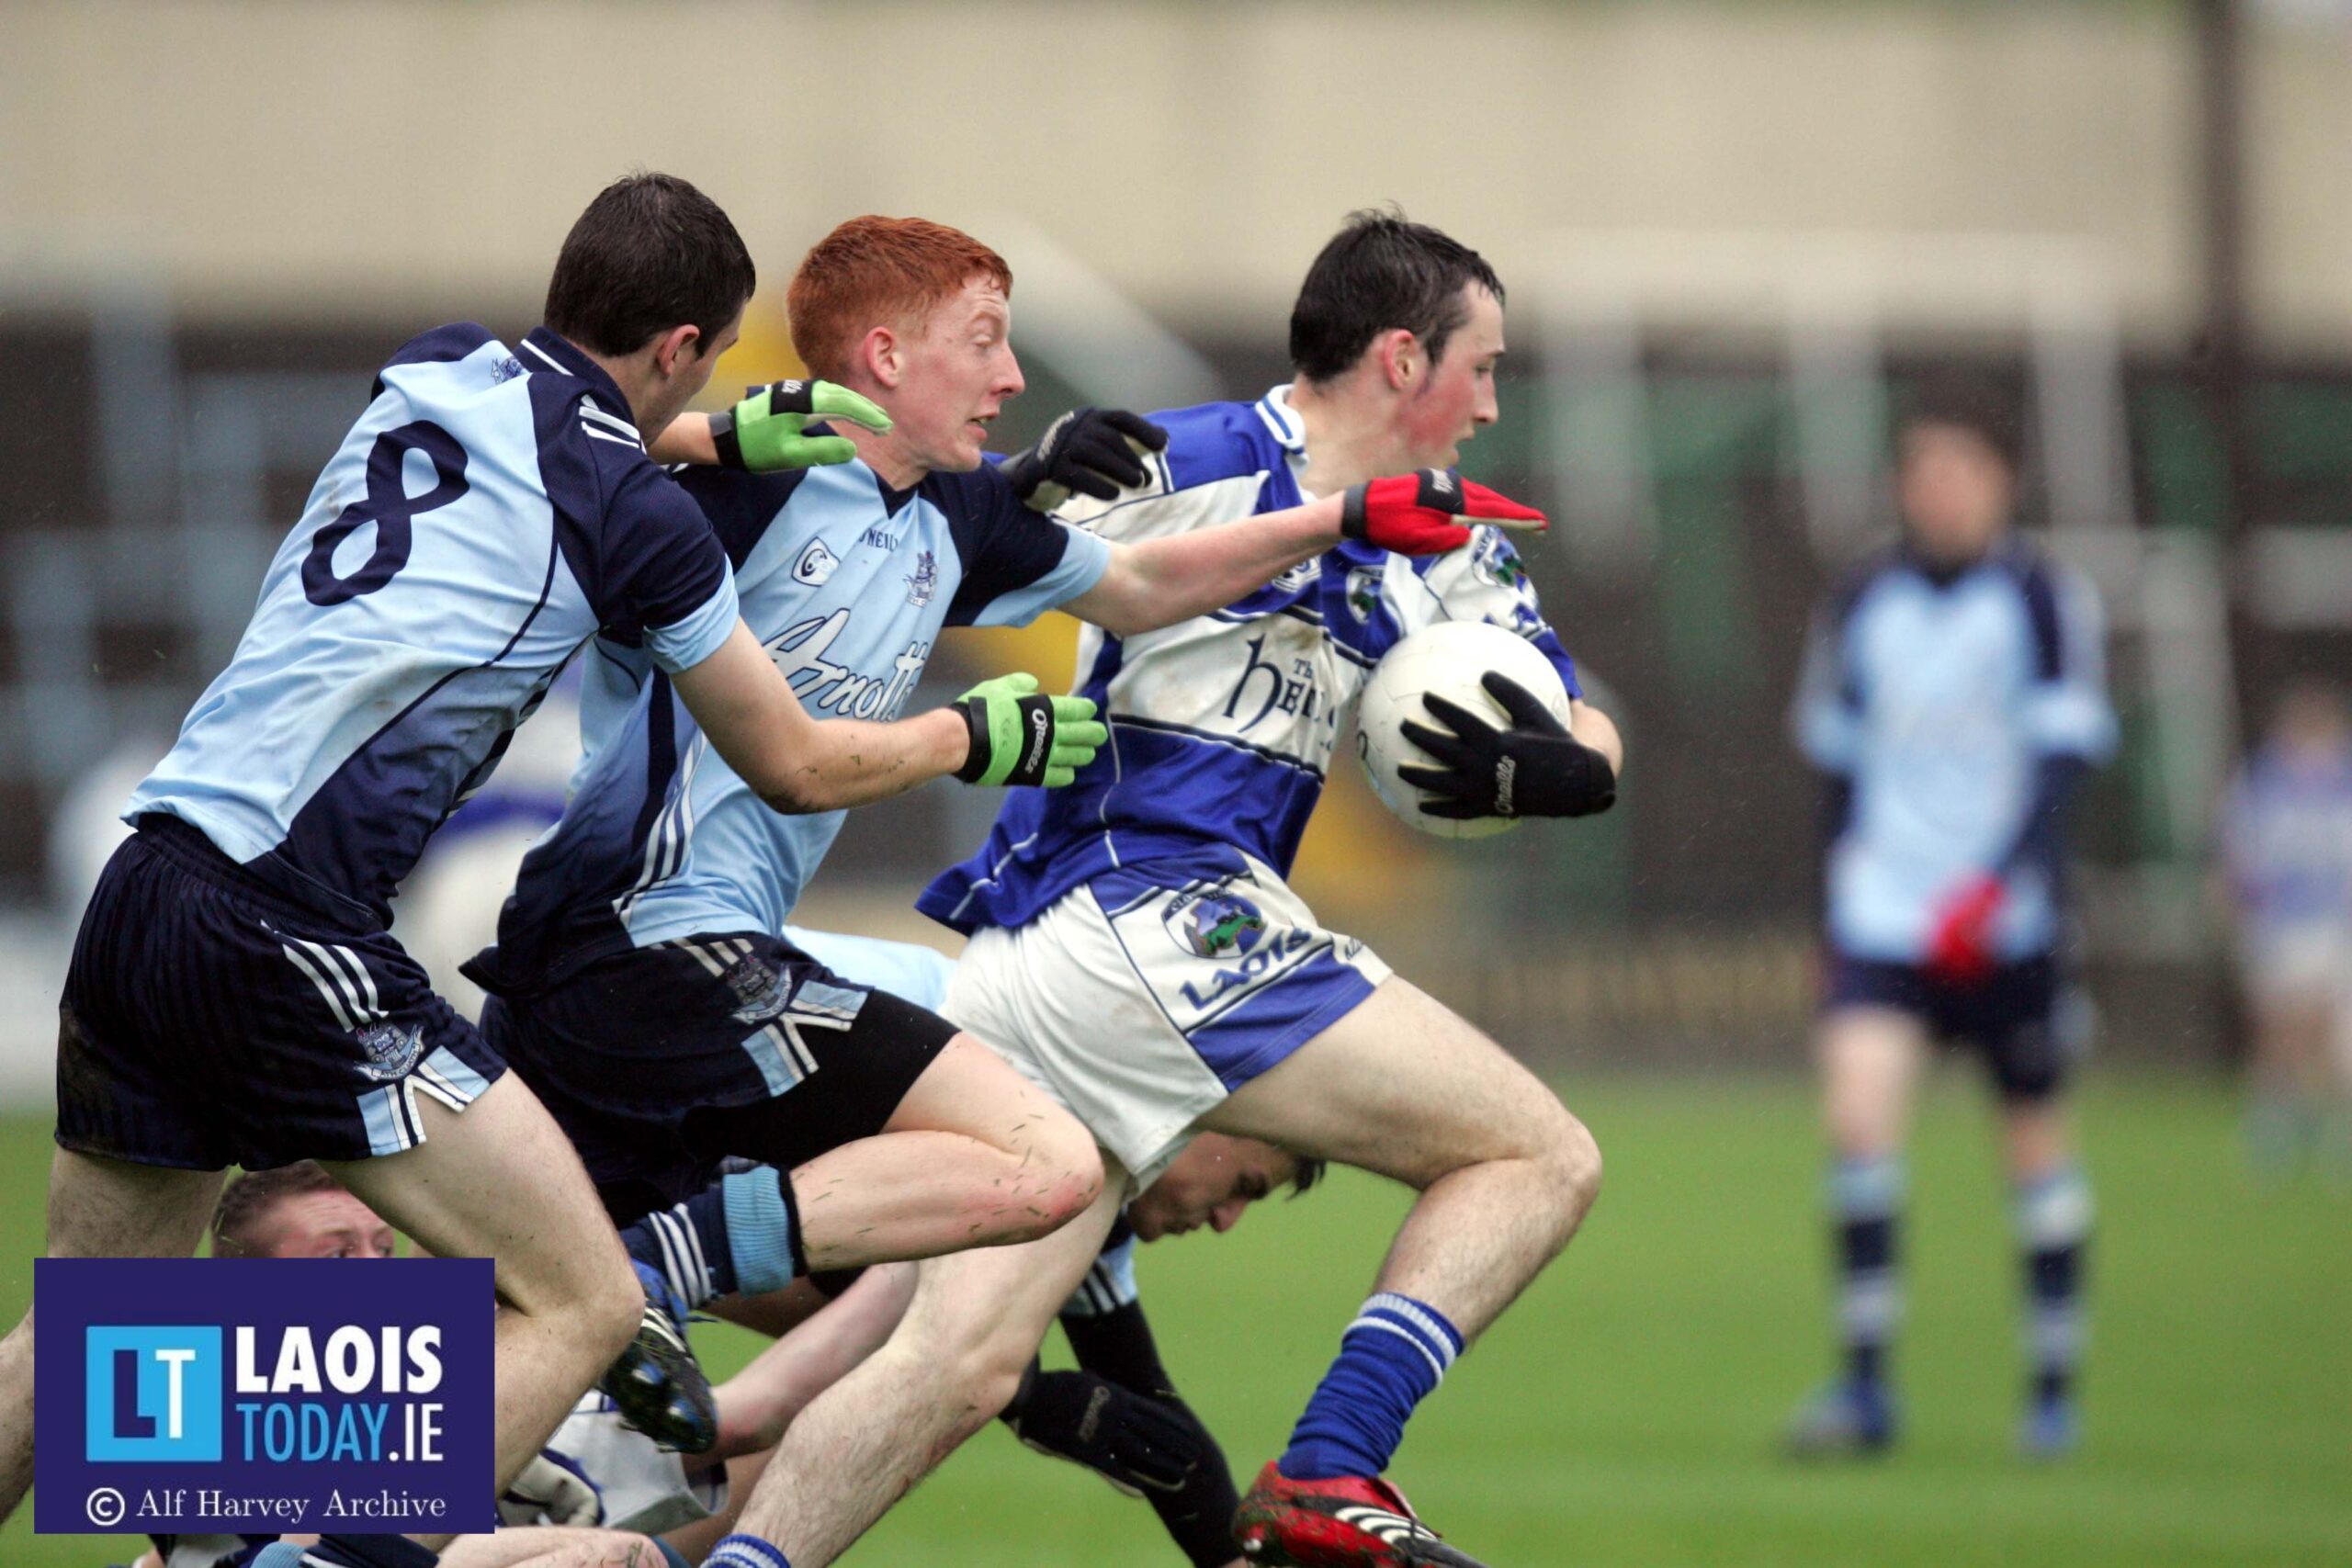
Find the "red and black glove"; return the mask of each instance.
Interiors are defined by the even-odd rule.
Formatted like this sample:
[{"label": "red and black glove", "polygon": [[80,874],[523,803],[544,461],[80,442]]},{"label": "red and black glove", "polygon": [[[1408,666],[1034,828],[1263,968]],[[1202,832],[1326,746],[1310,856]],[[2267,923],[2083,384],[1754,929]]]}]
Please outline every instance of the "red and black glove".
[{"label": "red and black glove", "polygon": [[1342,535],[1401,554],[1418,556],[1445,553],[1470,543],[1472,530],[1458,519],[1542,530],[1549,526],[1544,515],[1447,469],[1429,468],[1355,485],[1344,492]]},{"label": "red and black glove", "polygon": [[1966,987],[1980,985],[1991,976],[1995,966],[1991,933],[2007,899],[2006,886],[1996,874],[1980,874],[1966,880],[1939,905],[1925,958],[1925,966],[1931,976],[1948,985]]}]

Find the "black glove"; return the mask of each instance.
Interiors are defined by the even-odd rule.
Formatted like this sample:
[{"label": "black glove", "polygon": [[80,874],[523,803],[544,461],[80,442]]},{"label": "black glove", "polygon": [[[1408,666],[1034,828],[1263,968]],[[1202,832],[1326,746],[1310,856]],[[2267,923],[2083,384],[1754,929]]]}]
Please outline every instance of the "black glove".
[{"label": "black glove", "polygon": [[1213,1441],[1187,1410],[1158,1402],[1089,1372],[1074,1371],[1041,1371],[1034,1365],[1002,1417],[1025,1445],[1091,1469],[1120,1489],[1135,1495],[1177,1492],[1200,1470],[1204,1455],[1215,1450]]},{"label": "black glove", "polygon": [[1039,510],[1050,510],[1073,491],[1102,501],[1114,500],[1120,489],[1141,485],[1148,476],[1138,453],[1164,451],[1169,439],[1165,430],[1131,412],[1086,407],[1069,411],[1055,421],[1034,446],[1005,460],[999,468],[1022,502]]},{"label": "black glove", "polygon": [[1399,728],[1403,736],[1442,763],[1441,767],[1400,766],[1398,778],[1442,798],[1421,803],[1419,810],[1433,817],[1465,819],[1491,817],[1584,817],[1607,811],[1616,798],[1614,772],[1602,753],[1577,741],[1534,695],[1504,674],[1489,671],[1482,677],[1483,687],[1503,705],[1514,727],[1502,730],[1442,696],[1424,694],[1424,705],[1453,732],[1445,733],[1407,720]]}]

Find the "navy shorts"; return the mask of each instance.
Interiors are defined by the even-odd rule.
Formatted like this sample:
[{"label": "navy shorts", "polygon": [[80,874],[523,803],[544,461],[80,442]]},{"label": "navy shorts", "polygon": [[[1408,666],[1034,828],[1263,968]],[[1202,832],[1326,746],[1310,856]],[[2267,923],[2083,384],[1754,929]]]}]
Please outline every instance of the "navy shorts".
[{"label": "navy shorts", "polygon": [[2003,1100],[2029,1102],[2045,1100],[2064,1086],[2083,1048],[2082,1030],[2072,1025],[2065,984],[2058,961],[2047,955],[2000,965],[1980,985],[1957,986],[1939,980],[1919,966],[1832,955],[1826,1009],[1866,1005],[1889,1008],[1918,1017],[1938,1044],[1968,1044],[1979,1051]]},{"label": "navy shorts", "polygon": [[747,1157],[787,1171],[838,1145],[881,1132],[910,1088],[956,1032],[954,1025],[910,1001],[844,980],[791,944],[761,932],[691,937],[594,960],[545,991],[490,998],[481,1022],[493,1047],[532,1088],[572,1140],[616,1224],[682,1201],[710,1182],[729,1156]]},{"label": "navy shorts", "polygon": [[150,815],[104,867],[79,930],[61,1005],[56,1142],[70,1150],[129,1162],[191,1169],[267,1168],[306,1158],[347,1161],[398,1153],[424,1140],[416,1096],[424,1094],[462,1111],[504,1069],[470,1024],[434,992],[424,970],[383,931],[361,931],[297,901],[233,863],[197,829],[174,818]]}]

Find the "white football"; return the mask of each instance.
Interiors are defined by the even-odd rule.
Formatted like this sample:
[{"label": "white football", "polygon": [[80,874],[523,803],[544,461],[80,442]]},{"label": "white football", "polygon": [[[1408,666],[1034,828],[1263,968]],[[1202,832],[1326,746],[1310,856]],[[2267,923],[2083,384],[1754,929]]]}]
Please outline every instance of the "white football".
[{"label": "white football", "polygon": [[1483,674],[1498,671],[1536,695],[1564,726],[1570,720],[1570,701],[1562,679],[1550,660],[1527,639],[1488,623],[1447,621],[1410,633],[1380,660],[1363,688],[1357,712],[1357,749],[1375,793],[1397,818],[1420,831],[1451,838],[1483,838],[1516,827],[1518,818],[1488,818],[1461,820],[1428,816],[1418,808],[1431,795],[1398,778],[1399,765],[1432,766],[1437,762],[1400,733],[1408,720],[1437,730],[1445,728],[1423,705],[1423,695],[1435,694],[1505,728],[1510,722],[1507,712],[1480,684]]}]

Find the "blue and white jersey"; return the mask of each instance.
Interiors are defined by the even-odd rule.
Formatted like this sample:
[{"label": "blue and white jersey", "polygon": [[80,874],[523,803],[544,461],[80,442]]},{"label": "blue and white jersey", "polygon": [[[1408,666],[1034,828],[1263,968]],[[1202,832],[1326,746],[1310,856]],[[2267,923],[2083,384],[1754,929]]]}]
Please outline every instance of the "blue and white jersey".
[{"label": "blue and white jersey", "polygon": [[780,935],[787,942],[842,978],[871,988],[882,990],[935,1013],[943,1010],[955,960],[929,947],[910,942],[786,925]]},{"label": "blue and white jersey", "polygon": [[[1026,510],[994,468],[929,476],[911,491],[891,491],[862,460],[768,476],[701,468],[680,481],[708,517],[733,564],[743,615],[814,717],[887,721],[899,716],[945,626],[1020,625],[1093,587],[1109,561],[1104,542]],[[500,924],[499,946],[478,960],[477,972],[492,989],[530,990],[597,956],[694,935],[758,931],[777,935],[836,834],[845,813],[778,814],[714,753],[666,678],[639,656],[599,640],[583,684],[582,727],[585,754],[562,820],[529,852]]]},{"label": "blue and white jersey", "polygon": [[720,647],[738,619],[727,560],[699,511],[647,457],[618,387],[577,348],[541,327],[515,352],[471,323],[438,328],[406,344],[380,372],[365,411],[316,483],[300,521],[277,551],[236,655],[187,716],[175,747],[134,794],[125,817],[155,811],[188,820],[226,854],[311,902],[376,927],[433,830],[490,775],[514,730],[577,649],[599,632],[670,671],[694,666]]},{"label": "blue and white jersey", "polygon": [[[1816,767],[1851,781],[1852,810],[1827,859],[1828,934],[1834,949],[1854,958],[1908,964],[1923,959],[1939,907],[1966,879],[1994,869],[2018,840],[2034,799],[2040,761],[2052,755],[2101,761],[2114,749],[2117,727],[2105,690],[2100,613],[2090,585],[2014,537],[1957,576],[1936,577],[1907,552],[1894,550],[1859,571],[1817,618],[1792,717],[1799,746]],[[2044,866],[2026,861],[2007,871],[2007,900],[1993,937],[1996,955],[2008,961],[2050,953],[2060,937],[2056,894]]]},{"label": "blue and white jersey", "polygon": [[[981,852],[936,878],[917,903],[922,911],[960,931],[1024,925],[1075,886],[1107,872],[1148,862],[1211,860],[1228,870],[1237,849],[1286,874],[1325,780],[1340,724],[1377,660],[1407,633],[1443,619],[1485,620],[1524,635],[1555,663],[1572,696],[1579,694],[1572,661],[1544,618],[1516,552],[1502,533],[1487,526],[1465,547],[1441,557],[1408,558],[1348,540],[1223,610],[1124,639],[1087,626],[1079,644],[1079,691],[1102,706],[1111,741],[1067,788],[1013,790]],[[1144,486],[1105,503],[1078,497],[1057,515],[1106,538],[1137,542],[1302,504],[1296,476],[1306,465],[1305,428],[1281,387],[1254,403],[1215,403],[1151,416],[1170,436]]]},{"label": "blue and white jersey", "polygon": [[2274,942],[2303,931],[2328,930],[2352,939],[2352,751],[2299,756],[2274,743],[2256,753],[2230,786],[2222,818],[2222,853],[2234,897],[2251,941]]}]

